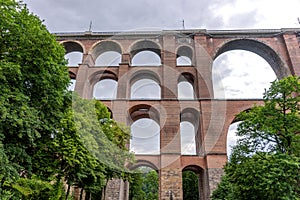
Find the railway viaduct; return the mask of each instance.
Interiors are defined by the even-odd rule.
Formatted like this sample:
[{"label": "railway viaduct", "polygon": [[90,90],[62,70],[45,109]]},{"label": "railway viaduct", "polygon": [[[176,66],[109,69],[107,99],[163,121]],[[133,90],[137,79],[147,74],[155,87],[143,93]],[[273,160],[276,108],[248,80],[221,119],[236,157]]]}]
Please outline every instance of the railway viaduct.
[{"label": "railway viaduct", "polygon": [[[70,78],[76,80],[75,89],[83,98],[93,98],[93,92],[98,82],[104,80],[113,80],[116,84],[116,95],[111,98],[100,99],[108,107],[116,121],[122,122],[130,126],[139,119],[148,118],[160,126],[157,135],[159,142],[159,150],[155,153],[136,153],[137,164],[128,168],[135,168],[141,166],[147,166],[156,170],[159,175],[159,199],[182,199],[182,172],[189,169],[199,175],[199,187],[200,199],[209,199],[210,194],[216,187],[223,172],[222,168],[227,159],[226,150],[226,139],[229,126],[235,119],[236,114],[251,107],[254,103],[261,104],[261,99],[216,99],[214,96],[212,80],[212,63],[222,53],[232,50],[246,50],[257,54],[266,60],[270,65],[279,79],[289,75],[300,75],[300,51],[299,47],[300,29],[210,30],[181,30],[126,32],[122,33],[108,32],[56,33],[57,39],[65,48],[67,53],[79,52],[83,55],[80,65],[69,67]],[[193,124],[195,152],[186,156],[182,152],[180,130],[180,124],[183,120]],[[134,85],[144,79],[154,82],[159,90],[157,97],[134,98]],[[107,189],[107,199],[128,199],[128,183],[118,180],[113,180],[110,184],[111,190]],[[137,54],[144,51],[152,52],[159,57],[160,63],[154,66],[148,65],[134,65],[132,61]],[[106,52],[114,52],[120,55],[118,64],[102,66],[97,66],[97,58]],[[178,84],[184,82],[193,88],[192,97],[180,99],[178,93]],[[181,57],[187,59],[188,64],[181,65],[177,60]]]}]

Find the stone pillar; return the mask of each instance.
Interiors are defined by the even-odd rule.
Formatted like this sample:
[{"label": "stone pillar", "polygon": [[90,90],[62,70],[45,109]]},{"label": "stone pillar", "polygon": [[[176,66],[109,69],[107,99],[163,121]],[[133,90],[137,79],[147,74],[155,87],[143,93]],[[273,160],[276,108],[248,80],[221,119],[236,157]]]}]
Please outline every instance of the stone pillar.
[{"label": "stone pillar", "polygon": [[90,84],[88,80],[88,70],[89,66],[86,64],[80,64],[78,70],[76,80],[75,91],[83,98],[90,98]]},{"label": "stone pillar", "polygon": [[162,200],[171,200],[169,199],[178,200],[182,200],[183,196],[182,189],[182,174],[181,167],[180,156],[176,155],[170,155],[161,155],[161,164],[166,166],[160,169],[160,190],[159,199]]},{"label": "stone pillar", "polygon": [[298,39],[295,33],[294,32],[292,33],[288,33],[283,35],[284,40],[286,45],[287,50],[292,66],[289,66],[293,75],[300,76],[300,52]]},{"label": "stone pillar", "polygon": [[128,200],[127,195],[125,195],[125,185],[123,180],[122,179],[118,179],[114,178],[114,179],[109,180],[106,187],[105,196],[104,200]]},{"label": "stone pillar", "polygon": [[209,186],[208,190],[209,192],[209,196],[211,195],[213,191],[217,188],[218,184],[221,180],[221,178],[224,173],[224,172],[223,168],[227,160],[227,157],[225,153],[225,155],[221,155],[215,154],[216,155],[211,154],[213,155],[208,155],[206,156],[207,166],[207,173]]},{"label": "stone pillar", "polygon": [[178,73],[176,69],[176,62],[175,41],[175,35],[171,33],[165,33],[163,37],[162,64],[163,62],[162,84],[162,99],[177,99],[177,85]]},{"label": "stone pillar", "polygon": [[212,59],[206,50],[207,40],[206,42],[207,39],[205,35],[195,35],[194,39],[195,45],[194,50],[195,48],[195,67],[197,71],[197,75],[198,85],[197,89],[198,89],[199,98],[205,98],[209,99],[214,97],[212,82]]}]

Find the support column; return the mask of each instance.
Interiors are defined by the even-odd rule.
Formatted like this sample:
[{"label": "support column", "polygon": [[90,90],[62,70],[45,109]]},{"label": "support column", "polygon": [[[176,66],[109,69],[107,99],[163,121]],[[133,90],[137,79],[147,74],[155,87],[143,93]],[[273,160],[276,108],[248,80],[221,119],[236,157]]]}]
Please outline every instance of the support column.
[{"label": "support column", "polygon": [[[159,173],[160,175],[160,192],[159,196],[160,196],[159,200],[171,200],[169,199],[176,200],[182,200],[183,196],[182,189],[182,178],[181,163],[180,156],[176,155],[161,155],[161,161],[162,165],[166,165],[166,166],[161,168]],[[172,163],[169,165],[166,164]]]},{"label": "support column", "polygon": [[224,172],[223,168],[227,160],[227,158],[226,154],[222,155],[214,154],[216,155],[208,155],[206,156],[207,166],[208,185],[207,191],[209,191],[209,196],[211,195],[213,191],[217,188],[218,185],[221,180],[221,178],[224,173]]},{"label": "support column", "polygon": [[294,32],[292,33],[288,33],[283,35],[284,40],[286,45],[287,50],[292,66],[289,66],[293,75],[300,76],[300,54],[298,38]]},{"label": "support column", "polygon": [[194,39],[195,41],[195,67],[197,71],[197,75],[198,85],[197,89],[198,89],[199,98],[205,98],[209,99],[210,98],[214,98],[213,88],[212,83],[212,59],[206,50],[207,40],[206,42],[207,39],[205,35],[195,35]]}]

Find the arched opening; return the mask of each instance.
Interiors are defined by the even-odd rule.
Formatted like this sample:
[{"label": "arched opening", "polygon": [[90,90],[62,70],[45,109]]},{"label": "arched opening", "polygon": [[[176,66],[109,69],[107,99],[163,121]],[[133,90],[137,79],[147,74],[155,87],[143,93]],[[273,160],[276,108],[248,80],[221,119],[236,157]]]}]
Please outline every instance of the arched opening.
[{"label": "arched opening", "polygon": [[153,200],[158,199],[159,177],[157,171],[149,167],[145,166],[141,166],[136,169],[134,174],[132,176],[133,181],[132,179],[129,189],[129,200],[149,199]]},{"label": "arched opening", "polygon": [[186,46],[181,46],[177,51],[177,58],[176,62],[177,64],[175,65],[180,66],[190,66],[192,65],[193,55],[193,51],[190,47]]},{"label": "arched opening", "polygon": [[232,153],[232,148],[237,145],[237,140],[240,138],[236,135],[238,126],[241,122],[242,121],[237,121],[239,122],[235,122],[230,125],[228,131],[227,135],[226,146],[227,158],[231,158],[230,157]]},{"label": "arched opening", "polygon": [[193,84],[194,86],[194,78],[191,74],[187,73],[183,73],[179,76],[178,80],[178,84],[177,86],[178,92],[178,99],[193,99],[195,98],[194,89]]},{"label": "arched opening", "polygon": [[76,67],[80,64],[82,63],[83,57],[83,52],[84,52],[83,48],[78,42],[72,41],[69,41],[62,43],[66,51],[65,58],[68,61],[67,66],[72,67]]},{"label": "arched opening", "polygon": [[192,84],[187,81],[182,81],[178,83],[178,99],[194,99],[194,92]]},{"label": "arched opening", "polygon": [[204,174],[203,169],[197,166],[193,165],[192,166],[188,166],[183,169],[182,174],[182,182],[183,196],[183,200],[194,200],[205,199],[204,189],[203,178]]},{"label": "arched opening", "polygon": [[118,66],[121,61],[122,48],[121,47],[117,42],[113,41],[101,41],[94,46],[91,52],[92,57],[95,61],[95,66]]},{"label": "arched opening", "polygon": [[138,80],[132,84],[131,89],[130,99],[160,99],[161,97],[161,89],[159,84],[155,81],[149,78],[144,78],[139,80]]},{"label": "arched opening", "polygon": [[196,155],[195,134],[195,129],[194,125],[190,122],[186,121],[184,121],[180,123],[180,127],[181,143],[181,154],[184,155]]},{"label": "arched opening", "polygon": [[93,98],[98,99],[116,99],[117,91],[117,85],[118,85],[117,81],[116,81],[112,79],[102,79],[94,85],[93,94]]},{"label": "arched opening", "polygon": [[[130,150],[136,154],[141,154],[156,155],[160,153],[160,127],[158,123],[152,119],[148,118],[141,118],[135,121],[132,123],[131,128]],[[143,112],[143,110],[140,111]]]},{"label": "arched opening", "polygon": [[269,87],[272,81],[276,80],[276,75],[272,69],[271,65],[262,57],[255,53],[249,51],[241,50],[231,50],[221,54],[214,61],[212,70],[213,78],[212,76],[214,90],[214,94],[215,98],[238,99],[246,99],[244,98],[262,99],[264,90]]},{"label": "arched opening", "polygon": [[181,147],[181,154],[184,155],[196,155],[199,150],[200,145],[201,146],[200,142],[201,140],[199,134],[198,136],[199,122],[199,112],[192,108],[186,108],[181,112],[180,117],[180,127]]},{"label": "arched opening", "polygon": [[176,65],[179,66],[191,66],[192,64],[192,62],[190,58],[185,56],[179,56],[181,57],[177,57],[176,61]]},{"label": "arched opening", "polygon": [[98,56],[95,62],[95,66],[119,66],[119,63],[121,63],[121,57],[122,57],[120,53],[115,51],[106,51],[108,52],[104,52]]},{"label": "arched opening", "polygon": [[71,67],[75,67],[80,66],[78,65],[82,63],[83,54],[80,52],[69,52],[71,53],[67,53],[64,57],[67,61],[67,66]]},{"label": "arched opening", "polygon": [[142,40],[144,41],[139,41],[132,45],[130,52],[132,60],[131,59],[132,66],[157,66],[161,65],[161,50],[160,46],[156,43],[152,41],[146,40]]},{"label": "arched opening", "polygon": [[146,50],[147,51],[142,51],[136,54],[132,59],[132,66],[160,66],[161,64],[161,58],[154,52]]}]

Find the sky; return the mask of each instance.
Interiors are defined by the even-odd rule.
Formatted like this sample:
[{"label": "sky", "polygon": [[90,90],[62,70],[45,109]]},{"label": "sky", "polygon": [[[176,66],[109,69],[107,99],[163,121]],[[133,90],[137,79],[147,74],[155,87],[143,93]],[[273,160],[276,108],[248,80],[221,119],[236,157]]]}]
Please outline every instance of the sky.
[{"label": "sky", "polygon": [[[53,0],[24,0],[30,11],[37,15],[43,20],[49,31],[53,33],[62,32],[82,32],[90,30],[95,32],[118,31],[159,30],[205,29],[210,30],[247,29],[269,29],[292,28],[299,28],[300,25],[297,19],[300,15],[300,0],[275,1],[273,0],[126,0]],[[253,53],[242,51],[234,51],[220,55],[214,62],[213,67],[213,73],[218,74],[219,78],[214,78],[215,98],[261,98],[264,91],[276,77],[273,71],[265,60]],[[229,129],[230,134],[233,134],[235,130],[235,125]],[[234,143],[233,139],[229,142],[229,145]],[[229,134],[229,138],[233,138]]]}]

